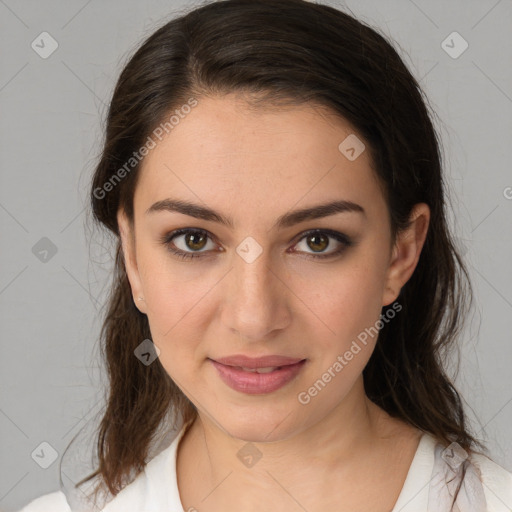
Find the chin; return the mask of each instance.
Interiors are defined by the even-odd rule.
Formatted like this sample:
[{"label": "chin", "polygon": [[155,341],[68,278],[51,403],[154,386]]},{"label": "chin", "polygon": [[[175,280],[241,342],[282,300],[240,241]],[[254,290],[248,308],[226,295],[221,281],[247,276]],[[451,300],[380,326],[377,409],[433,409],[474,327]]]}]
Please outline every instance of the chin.
[{"label": "chin", "polygon": [[261,443],[278,441],[288,439],[305,427],[296,423],[297,418],[292,415],[290,410],[283,412],[266,411],[253,409],[252,413],[248,411],[244,413],[239,412],[227,413],[225,417],[217,419],[219,425],[232,437],[246,442]]}]

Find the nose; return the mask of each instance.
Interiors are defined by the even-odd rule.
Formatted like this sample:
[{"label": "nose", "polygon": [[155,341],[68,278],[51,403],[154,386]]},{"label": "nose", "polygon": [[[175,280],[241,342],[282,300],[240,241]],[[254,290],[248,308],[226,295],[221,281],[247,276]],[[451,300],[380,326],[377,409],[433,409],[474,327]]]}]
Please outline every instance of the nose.
[{"label": "nose", "polygon": [[267,340],[281,330],[286,328],[291,322],[289,303],[291,292],[286,282],[286,277],[280,274],[275,265],[271,267],[271,262],[265,250],[253,261],[247,261],[236,253],[233,259],[233,267],[229,273],[222,307],[221,318],[224,326],[246,341],[253,342]]}]

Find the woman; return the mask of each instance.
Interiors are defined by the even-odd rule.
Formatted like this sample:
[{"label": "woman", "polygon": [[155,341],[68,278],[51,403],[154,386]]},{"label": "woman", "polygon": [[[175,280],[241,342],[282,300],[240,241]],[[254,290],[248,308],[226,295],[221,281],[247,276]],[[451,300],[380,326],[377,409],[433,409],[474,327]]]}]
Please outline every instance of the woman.
[{"label": "woman", "polygon": [[[472,293],[467,273],[448,228],[438,140],[421,89],[392,46],[374,30],[335,8],[298,0],[227,0],[204,5],[166,24],[146,40],[124,68],[113,95],[107,121],[105,146],[90,189],[94,218],[113,233],[117,240],[116,273],[102,334],[111,390],[97,438],[98,469],[66,495],[62,490],[33,500],[23,511],[120,510],[224,511],[238,510],[437,511],[500,511],[512,506],[512,475],[475,448],[486,449],[469,431],[460,397],[443,368],[443,357],[456,341]],[[173,433],[171,442],[153,458],[149,456],[158,431]]]}]

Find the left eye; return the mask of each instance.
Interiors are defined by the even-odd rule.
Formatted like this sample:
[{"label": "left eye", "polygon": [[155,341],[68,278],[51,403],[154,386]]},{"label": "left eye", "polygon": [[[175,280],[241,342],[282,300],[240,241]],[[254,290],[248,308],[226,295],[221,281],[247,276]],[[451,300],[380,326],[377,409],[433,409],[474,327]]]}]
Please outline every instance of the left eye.
[{"label": "left eye", "polygon": [[[307,249],[308,248],[313,249],[314,253],[308,253],[308,257],[317,258],[327,258],[335,256],[339,254],[347,247],[351,246],[352,244],[351,240],[345,235],[336,231],[326,230],[318,230],[309,231],[300,237],[299,244],[303,239]],[[333,238],[337,242],[339,247],[328,253],[321,252],[331,245],[329,239]]]},{"label": "left eye", "polygon": [[[202,257],[202,253],[209,251],[202,251],[207,244],[208,239],[212,239],[205,230],[185,228],[173,232],[163,237],[161,241],[168,249],[171,253],[182,259],[189,259]],[[306,257],[317,259],[333,257],[339,254],[347,247],[352,245],[351,239],[347,236],[337,231],[316,229],[303,233],[299,239],[299,243],[305,240],[306,248],[313,249],[313,253],[307,253]],[[337,241],[340,247],[328,253],[321,252],[331,245],[329,239],[333,239]],[[180,242],[182,245],[181,249],[173,240],[179,240],[182,236],[183,238]],[[293,252],[304,252],[295,250],[298,244],[294,244]],[[192,252],[188,251],[192,248]]]}]

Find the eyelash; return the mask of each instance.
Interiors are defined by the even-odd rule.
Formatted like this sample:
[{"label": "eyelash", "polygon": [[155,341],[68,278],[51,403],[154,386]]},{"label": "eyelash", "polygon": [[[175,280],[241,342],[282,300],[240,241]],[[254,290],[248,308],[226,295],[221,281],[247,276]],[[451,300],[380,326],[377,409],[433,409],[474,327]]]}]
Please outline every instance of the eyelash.
[{"label": "eyelash", "polygon": [[[329,229],[313,229],[302,233],[296,244],[311,235],[320,234],[325,234],[334,239],[342,244],[340,248],[333,252],[328,254],[308,254],[304,257],[316,260],[332,258],[339,255],[347,248],[353,245],[353,241],[346,235]],[[192,228],[182,228],[167,234],[162,237],[160,241],[170,252],[180,259],[185,260],[189,260],[200,257],[206,257],[202,255],[207,251],[191,253],[176,249],[171,248],[172,239],[182,234],[194,233],[197,234],[204,234],[211,238],[208,232],[204,230]]]}]

